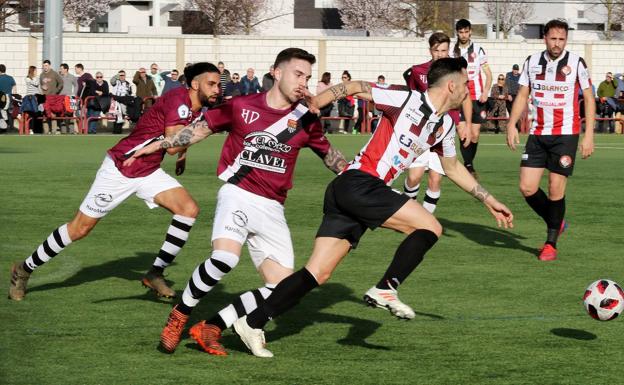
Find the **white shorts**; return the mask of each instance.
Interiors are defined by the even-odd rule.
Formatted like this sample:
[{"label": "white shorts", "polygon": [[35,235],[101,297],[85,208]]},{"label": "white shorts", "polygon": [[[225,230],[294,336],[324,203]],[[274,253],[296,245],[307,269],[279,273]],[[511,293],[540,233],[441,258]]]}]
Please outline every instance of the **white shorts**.
[{"label": "white shorts", "polygon": [[149,175],[144,177],[130,178],[126,177],[118,170],[110,156],[106,155],[91,187],[80,207],[80,211],[86,215],[93,218],[102,218],[133,194],[139,198],[144,200],[148,207],[152,209],[159,206],[154,201],[154,197],[161,192],[182,186],[177,180],[166,173],[160,168]]},{"label": "white shorts", "polygon": [[263,261],[268,258],[287,268],[294,269],[294,252],[288,226],[284,214],[284,206],[278,202],[247,191],[227,182],[219,189],[212,234],[212,241],[222,238],[230,239],[243,244],[247,242],[248,249],[254,265],[258,268]]},{"label": "white shorts", "polygon": [[440,159],[437,153],[430,151],[426,151],[413,161],[409,168],[425,168],[429,170],[432,170],[442,175],[445,175],[444,171],[441,165]]}]

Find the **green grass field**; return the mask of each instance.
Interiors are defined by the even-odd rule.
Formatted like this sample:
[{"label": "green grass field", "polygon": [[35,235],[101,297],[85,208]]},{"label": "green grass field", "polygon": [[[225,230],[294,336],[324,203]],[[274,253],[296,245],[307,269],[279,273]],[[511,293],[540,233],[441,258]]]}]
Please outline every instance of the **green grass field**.
[{"label": "green grass field", "polygon": [[[202,353],[192,339],[184,339],[173,356],[156,351],[160,331],[173,304],[148,293],[139,282],[161,244],[171,216],[162,209],[148,210],[143,202],[133,197],[104,219],[87,238],[74,244],[33,274],[26,299],[18,303],[0,298],[0,384],[504,384],[577,384],[620,383],[621,375],[620,353],[624,346],[623,319],[599,323],[585,314],[580,297],[589,283],[601,277],[624,282],[622,219],[624,136],[596,136],[596,154],[589,160],[579,160],[568,188],[566,218],[571,226],[559,241],[560,260],[549,263],[538,262],[535,256],[545,237],[544,224],[527,206],[517,189],[519,154],[507,150],[503,136],[483,135],[476,163],[483,185],[515,211],[515,229],[500,230],[481,204],[446,180],[436,214],[445,228],[444,235],[400,291],[401,299],[415,307],[417,318],[401,322],[384,311],[364,306],[361,295],[380,278],[402,236],[384,229],[366,233],[358,248],[347,257],[327,285],[312,292],[296,308],[268,325],[266,336],[275,359],[253,358],[234,334],[226,331],[223,342],[231,355],[221,358]],[[10,262],[25,258],[55,228],[71,218],[86,193],[107,149],[120,138],[112,136],[32,137],[0,136],[0,290],[8,290]],[[223,136],[215,136],[190,149],[186,174],[179,178],[203,209],[186,246],[167,274],[180,294],[194,268],[209,255],[212,217],[219,182],[214,174]],[[333,176],[310,150],[302,151],[286,210],[297,255],[296,267],[304,265],[321,217],[323,191]],[[189,324],[211,316],[243,291],[262,285],[246,253],[237,268],[200,303]],[[351,159],[368,137],[332,136],[330,140]],[[173,158],[168,158],[164,168],[173,173]]]}]

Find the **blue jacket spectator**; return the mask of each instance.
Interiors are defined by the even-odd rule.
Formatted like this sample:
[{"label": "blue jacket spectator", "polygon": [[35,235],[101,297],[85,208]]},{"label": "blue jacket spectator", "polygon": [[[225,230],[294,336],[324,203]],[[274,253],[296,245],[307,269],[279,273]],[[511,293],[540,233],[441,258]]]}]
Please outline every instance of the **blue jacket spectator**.
[{"label": "blue jacket spectator", "polygon": [[243,91],[243,95],[253,94],[261,91],[261,87],[258,78],[254,76],[254,72],[255,72],[253,68],[249,68],[247,71],[247,75],[241,79],[241,83]]}]

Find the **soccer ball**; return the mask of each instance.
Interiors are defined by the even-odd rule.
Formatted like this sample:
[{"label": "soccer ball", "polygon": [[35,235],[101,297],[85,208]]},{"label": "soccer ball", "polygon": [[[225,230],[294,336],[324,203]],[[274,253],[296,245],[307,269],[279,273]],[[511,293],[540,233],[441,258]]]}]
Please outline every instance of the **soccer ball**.
[{"label": "soccer ball", "polygon": [[606,279],[600,279],[590,284],[587,288],[583,297],[584,306],[590,316],[596,320],[607,321],[615,319],[624,309],[624,292],[620,286],[613,281]]}]

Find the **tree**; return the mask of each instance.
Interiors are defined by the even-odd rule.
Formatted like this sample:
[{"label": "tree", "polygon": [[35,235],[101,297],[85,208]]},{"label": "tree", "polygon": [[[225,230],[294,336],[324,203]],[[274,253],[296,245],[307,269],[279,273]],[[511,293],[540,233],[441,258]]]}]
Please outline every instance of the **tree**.
[{"label": "tree", "polygon": [[510,32],[516,28],[520,30],[524,28],[522,24],[523,23],[532,16],[534,8],[532,3],[522,2],[507,0],[497,0],[485,3],[484,10],[490,20],[496,21],[496,9],[498,3],[499,13],[499,31],[503,31],[504,39],[508,37]]},{"label": "tree", "polygon": [[91,0],[64,0],[64,15],[66,19],[74,23],[76,27],[76,32],[78,32],[80,26],[89,26],[96,18],[109,12],[112,4],[116,1],[112,0],[99,0],[95,1]]},{"label": "tree", "polygon": [[249,36],[254,29],[254,28],[263,23],[274,19],[288,15],[293,14],[292,6],[287,7],[282,0],[281,4],[273,3],[273,7],[267,0],[237,0],[238,5],[237,14],[238,30]]},{"label": "tree", "polygon": [[231,34],[236,32],[238,28],[238,15],[240,0],[190,0],[190,5],[204,14],[206,18],[212,25],[212,32],[215,37],[226,34]]},{"label": "tree", "polygon": [[28,2],[23,0],[15,1],[17,0],[0,0],[0,32],[5,31],[7,26],[7,20],[14,16],[19,14],[24,11],[28,10]]},{"label": "tree", "polygon": [[390,0],[338,0],[337,5],[343,24],[343,28],[351,30],[364,30],[368,36],[372,33],[382,34],[394,29],[400,29],[400,26],[406,26],[406,18],[400,7],[398,2]]},{"label": "tree", "polygon": [[607,40],[612,40],[612,32],[614,20],[620,21],[624,15],[624,1],[620,0],[600,0],[600,3],[605,7],[606,11],[605,32],[605,36]]}]

